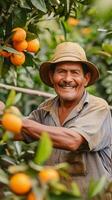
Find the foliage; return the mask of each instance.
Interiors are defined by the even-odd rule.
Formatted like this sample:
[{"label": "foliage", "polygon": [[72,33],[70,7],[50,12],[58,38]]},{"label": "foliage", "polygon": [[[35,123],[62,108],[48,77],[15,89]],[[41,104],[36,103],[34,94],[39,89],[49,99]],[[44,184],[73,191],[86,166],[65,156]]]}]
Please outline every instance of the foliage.
[{"label": "foliage", "polygon": [[[104,195],[104,188],[106,192],[107,191],[109,190],[110,185],[107,186],[105,177],[103,177],[98,181],[97,182],[93,180],[91,182],[88,189],[88,193],[83,197],[76,183],[73,181],[70,182],[69,175],[68,171],[69,167],[67,163],[63,163],[56,165],[51,168],[57,171],[60,177],[59,181],[54,182],[53,180],[43,185],[40,181],[38,176],[41,171],[46,169],[47,168],[43,165],[39,165],[34,162],[37,160],[38,153],[37,155],[34,150],[38,148],[39,153],[44,151],[44,146],[41,145],[39,146],[38,142],[34,142],[29,144],[25,144],[24,142],[13,142],[11,138],[7,143],[0,145],[0,163],[1,167],[0,172],[0,181],[1,185],[0,196],[3,200],[8,200],[12,199],[14,200],[19,199],[23,200],[27,199],[28,194],[20,195],[19,196],[10,190],[9,185],[10,178],[15,174],[19,172],[21,172],[28,175],[32,181],[32,190],[37,197],[37,199],[43,200],[44,199],[52,199],[52,200],[56,199],[60,200],[64,198],[65,199],[70,200],[74,199],[75,200],[80,200],[93,199],[93,197],[96,197],[102,194]],[[49,137],[45,135],[43,135],[41,139],[40,143],[48,143],[48,139],[50,143],[50,141]],[[46,159],[46,155],[42,154],[41,158],[45,163]],[[49,151],[52,151],[49,146],[46,150],[46,154],[49,154]],[[63,185],[63,177],[66,181],[66,184],[69,180],[69,187],[65,184],[65,180]]]},{"label": "foliage", "polygon": [[[49,158],[52,152],[52,142],[49,136],[46,132],[42,133],[39,141],[32,142],[28,144],[23,141],[13,141],[16,133],[10,132],[1,127],[0,132],[0,198],[3,200],[29,200],[28,196],[32,190],[35,197],[34,199],[45,200],[51,199],[54,200],[59,200],[63,199],[70,200],[91,200],[95,197],[98,197],[98,199],[102,199],[102,196],[107,193],[112,191],[112,186],[110,182],[109,186],[105,177],[101,177],[101,179],[97,181],[91,180],[88,189],[87,193],[83,196],[81,193],[79,188],[75,181],[71,179],[69,173],[70,165],[67,163],[60,163],[54,166],[46,166],[46,162]],[[10,188],[10,181],[13,176],[17,174],[20,175],[21,172],[22,176],[26,174],[31,182],[31,191],[28,191],[28,193],[22,193],[16,185],[18,180],[22,185],[21,179],[17,178],[17,182],[14,178],[14,183]],[[4,111],[3,116],[6,111],[15,112],[16,115],[19,111],[16,107],[12,106],[16,96],[15,92],[12,90],[9,95],[6,102],[6,106]],[[15,193],[13,186],[14,186],[19,193]],[[44,174],[40,176],[41,171]],[[25,184],[29,186],[29,182]],[[67,186],[69,182],[69,187]],[[48,174],[49,168],[50,170]],[[51,175],[49,174],[51,171]],[[25,190],[26,192],[26,187]]]}]

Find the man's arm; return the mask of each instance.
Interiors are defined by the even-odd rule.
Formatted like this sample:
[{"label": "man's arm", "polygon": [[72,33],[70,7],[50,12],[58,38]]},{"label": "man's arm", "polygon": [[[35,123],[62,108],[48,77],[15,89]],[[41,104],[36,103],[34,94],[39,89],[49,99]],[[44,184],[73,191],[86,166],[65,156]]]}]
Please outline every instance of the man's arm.
[{"label": "man's arm", "polygon": [[41,136],[42,132],[48,132],[53,142],[54,146],[54,147],[62,149],[71,150],[69,151],[77,150],[80,146],[82,144],[86,141],[83,136],[82,136],[78,133],[77,133],[70,129],[61,127],[47,126],[34,121],[29,119],[25,119],[24,118],[23,123],[22,131],[28,135],[32,138],[36,140],[38,140]]}]

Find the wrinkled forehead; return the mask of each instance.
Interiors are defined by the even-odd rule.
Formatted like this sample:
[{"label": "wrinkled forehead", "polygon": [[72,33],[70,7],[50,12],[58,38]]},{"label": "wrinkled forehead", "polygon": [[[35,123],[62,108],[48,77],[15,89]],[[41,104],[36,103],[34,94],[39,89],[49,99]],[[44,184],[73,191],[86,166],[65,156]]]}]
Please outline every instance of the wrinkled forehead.
[{"label": "wrinkled forehead", "polygon": [[51,65],[50,67],[50,71],[54,72],[53,73],[58,69],[73,70],[79,70],[85,74],[86,74],[90,71],[89,70],[86,64],[79,62],[67,61],[63,61],[65,62],[59,62]]},{"label": "wrinkled forehead", "polygon": [[75,69],[76,68],[82,68],[82,63],[78,62],[66,61],[62,62],[60,62],[55,64],[55,68],[61,68],[62,67],[67,69],[68,68],[69,70],[70,67]]}]

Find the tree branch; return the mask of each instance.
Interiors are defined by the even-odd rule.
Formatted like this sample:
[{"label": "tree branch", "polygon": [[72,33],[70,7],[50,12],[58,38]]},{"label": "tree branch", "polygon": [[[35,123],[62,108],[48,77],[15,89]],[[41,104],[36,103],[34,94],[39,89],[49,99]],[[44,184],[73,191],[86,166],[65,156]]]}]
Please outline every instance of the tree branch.
[{"label": "tree branch", "polygon": [[41,96],[48,98],[50,97],[54,97],[55,95],[49,93],[36,90],[28,89],[14,86],[4,84],[0,83],[0,88],[4,88],[8,90],[12,90],[12,89],[16,91],[28,94],[32,95],[36,95]]}]

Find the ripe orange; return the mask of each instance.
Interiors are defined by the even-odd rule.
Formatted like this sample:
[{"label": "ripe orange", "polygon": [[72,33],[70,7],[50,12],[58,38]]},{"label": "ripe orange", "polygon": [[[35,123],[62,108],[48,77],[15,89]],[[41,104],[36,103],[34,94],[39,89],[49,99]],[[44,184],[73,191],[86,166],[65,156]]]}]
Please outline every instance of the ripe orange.
[{"label": "ripe orange", "polygon": [[42,171],[39,172],[38,176],[41,182],[43,183],[47,183],[53,181],[58,181],[59,180],[59,176],[58,172],[54,169],[49,167],[44,168]]},{"label": "ripe orange", "polygon": [[28,45],[26,40],[24,40],[20,42],[13,42],[13,46],[17,51],[21,51],[20,52],[25,50],[26,49]]},{"label": "ripe orange", "polygon": [[82,28],[81,31],[82,34],[85,35],[89,35],[92,31],[92,29],[88,27],[84,28]]},{"label": "ripe orange", "polygon": [[18,116],[17,115],[12,113],[7,113],[7,112],[3,115],[2,120],[2,124],[5,129],[10,131],[14,133],[20,133],[21,132],[22,124],[22,119]]},{"label": "ripe orange", "polygon": [[0,56],[6,57],[6,58],[12,55],[10,54],[12,53],[5,51],[1,51],[0,54]]},{"label": "ripe orange", "polygon": [[16,29],[15,27],[12,31],[13,33],[12,37],[12,41],[20,42],[26,39],[26,32],[23,28],[17,27]]},{"label": "ripe orange", "polygon": [[22,172],[19,172],[15,174],[10,178],[9,182],[9,186],[12,191],[17,194],[21,195],[25,194],[30,191],[30,190],[32,186],[31,179],[30,180],[29,176]]},{"label": "ripe orange", "polygon": [[78,25],[80,21],[79,20],[72,17],[69,17],[67,21],[67,22],[70,26],[74,26]]},{"label": "ripe orange", "polygon": [[25,61],[25,54],[22,52],[18,53],[20,54],[12,54],[10,57],[11,63],[18,66],[23,64]]},{"label": "ripe orange", "polygon": [[27,41],[28,45],[27,47],[27,51],[35,53],[39,50],[40,46],[39,40],[38,39],[34,39],[34,40]]},{"label": "ripe orange", "polygon": [[37,200],[37,198],[33,192],[30,192],[27,197],[27,200]]}]

